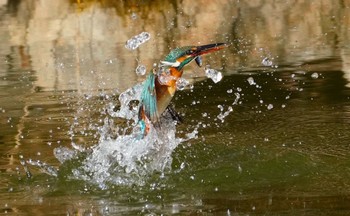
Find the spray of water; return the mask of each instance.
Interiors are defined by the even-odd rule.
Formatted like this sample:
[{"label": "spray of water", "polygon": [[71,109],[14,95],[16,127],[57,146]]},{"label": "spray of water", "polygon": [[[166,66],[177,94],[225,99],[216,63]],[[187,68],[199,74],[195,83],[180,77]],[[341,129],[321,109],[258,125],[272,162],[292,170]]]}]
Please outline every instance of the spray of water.
[{"label": "spray of water", "polygon": [[[176,123],[171,118],[163,117],[158,127],[152,127],[149,134],[141,140],[140,133],[137,122],[137,107],[129,104],[140,99],[142,84],[138,84],[120,94],[119,99],[121,106],[116,112],[112,103],[106,105],[107,115],[102,126],[98,128],[98,133],[100,138],[97,144],[88,149],[73,147],[72,149],[64,147],[59,147],[54,150],[54,154],[63,166],[79,158],[79,155],[85,155],[76,167],[72,168],[70,178],[82,180],[95,184],[104,189],[111,185],[144,185],[149,177],[155,173],[163,174],[171,170],[172,158],[172,152],[180,143],[192,138],[196,138],[197,130],[188,134],[187,138],[176,138]],[[115,118],[120,118],[132,121],[125,133],[119,134],[115,137],[108,136],[111,130],[111,121]]]}]

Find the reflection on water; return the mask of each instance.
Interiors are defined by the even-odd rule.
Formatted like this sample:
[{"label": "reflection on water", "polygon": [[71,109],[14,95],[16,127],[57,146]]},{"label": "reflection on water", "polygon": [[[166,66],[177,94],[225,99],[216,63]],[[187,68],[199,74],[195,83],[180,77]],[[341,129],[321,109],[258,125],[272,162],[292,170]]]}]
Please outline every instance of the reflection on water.
[{"label": "reflection on water", "polygon": [[[0,0],[0,153],[0,213],[44,215],[49,211],[55,214],[154,214],[202,214],[239,215],[248,214],[329,215],[349,213],[349,177],[350,69],[350,4],[346,1],[254,1],[242,0],[198,1],[194,4],[190,1],[56,1]],[[203,63],[222,72],[225,77],[218,83],[205,79],[205,71],[194,64],[185,73],[185,78],[192,82],[194,87],[178,92],[174,102],[177,110],[184,115],[185,122],[177,126],[176,139],[198,130],[198,138],[180,143],[171,155],[171,169],[162,174],[156,173],[145,179],[144,186],[126,186],[110,183],[104,191],[92,181],[73,178],[72,171],[80,167],[87,155],[83,155],[62,166],[54,155],[54,148],[65,147],[87,153],[101,142],[101,127],[106,124],[105,119],[113,120],[106,136],[116,138],[130,123],[110,116],[111,105],[118,104],[118,94],[145,78],[134,72],[138,65],[145,65],[148,70],[176,46],[204,44],[212,42],[227,42],[231,46],[222,52],[205,57]],[[137,49],[132,51],[125,48],[125,41],[142,32],[149,32],[152,38]],[[58,177],[48,175],[34,166],[20,164],[29,159],[42,161],[60,170]],[[101,173],[102,177],[119,175],[111,169]],[[27,179],[24,167],[34,176]]]}]

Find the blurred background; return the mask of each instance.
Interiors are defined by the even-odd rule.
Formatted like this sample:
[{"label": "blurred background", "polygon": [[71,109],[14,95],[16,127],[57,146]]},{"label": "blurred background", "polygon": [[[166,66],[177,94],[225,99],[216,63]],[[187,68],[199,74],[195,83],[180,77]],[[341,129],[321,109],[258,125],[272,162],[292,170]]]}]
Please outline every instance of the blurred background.
[{"label": "blurred background", "polygon": [[[118,87],[125,89],[134,83],[137,78],[134,69],[140,62],[149,68],[163,58],[173,48],[178,46],[202,44],[217,42],[227,42],[231,45],[224,57],[217,57],[218,65],[224,65],[229,73],[234,73],[243,68],[261,66],[261,60],[266,57],[273,58],[275,63],[299,65],[311,61],[339,57],[336,66],[349,73],[349,25],[348,1],[265,1],[261,0],[245,1],[222,0],[213,2],[201,1],[194,3],[190,1],[85,1],[37,1],[18,0],[11,1],[1,0],[1,38],[2,72],[13,64],[19,64],[22,69],[35,71],[36,77],[35,86],[49,90],[95,88],[103,78],[107,89]],[[152,39],[137,50],[132,52],[124,48],[125,41],[143,31],[149,32]],[[13,63],[6,56],[13,58]],[[83,87],[79,81],[84,81]]]}]

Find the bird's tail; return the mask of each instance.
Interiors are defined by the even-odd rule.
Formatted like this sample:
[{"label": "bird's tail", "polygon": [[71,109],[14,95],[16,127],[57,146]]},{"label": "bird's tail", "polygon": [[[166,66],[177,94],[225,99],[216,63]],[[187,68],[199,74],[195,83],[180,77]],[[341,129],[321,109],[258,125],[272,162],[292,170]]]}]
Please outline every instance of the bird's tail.
[{"label": "bird's tail", "polygon": [[140,106],[138,116],[139,121],[138,123],[140,127],[141,134],[141,138],[143,138],[148,134],[150,130],[150,126],[151,122],[150,121],[147,117],[144,110],[143,106]]}]

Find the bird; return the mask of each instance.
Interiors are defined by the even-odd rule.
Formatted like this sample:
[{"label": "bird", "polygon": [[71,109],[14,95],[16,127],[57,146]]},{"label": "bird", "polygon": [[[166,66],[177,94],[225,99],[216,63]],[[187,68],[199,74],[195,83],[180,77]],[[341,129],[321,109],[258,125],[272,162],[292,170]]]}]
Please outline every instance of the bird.
[{"label": "bird", "polygon": [[159,124],[160,117],[167,109],[171,111],[172,115],[176,115],[169,106],[170,103],[175,94],[177,87],[176,83],[182,76],[184,67],[194,60],[200,68],[202,65],[202,55],[223,49],[227,45],[224,43],[213,43],[215,44],[210,44],[198,46],[187,46],[176,48],[170,51],[163,61],[160,62],[160,66],[158,70],[154,67],[147,76],[143,84],[139,106],[138,115],[138,124],[139,122],[142,137],[144,137],[150,132],[151,124],[155,125]]}]

